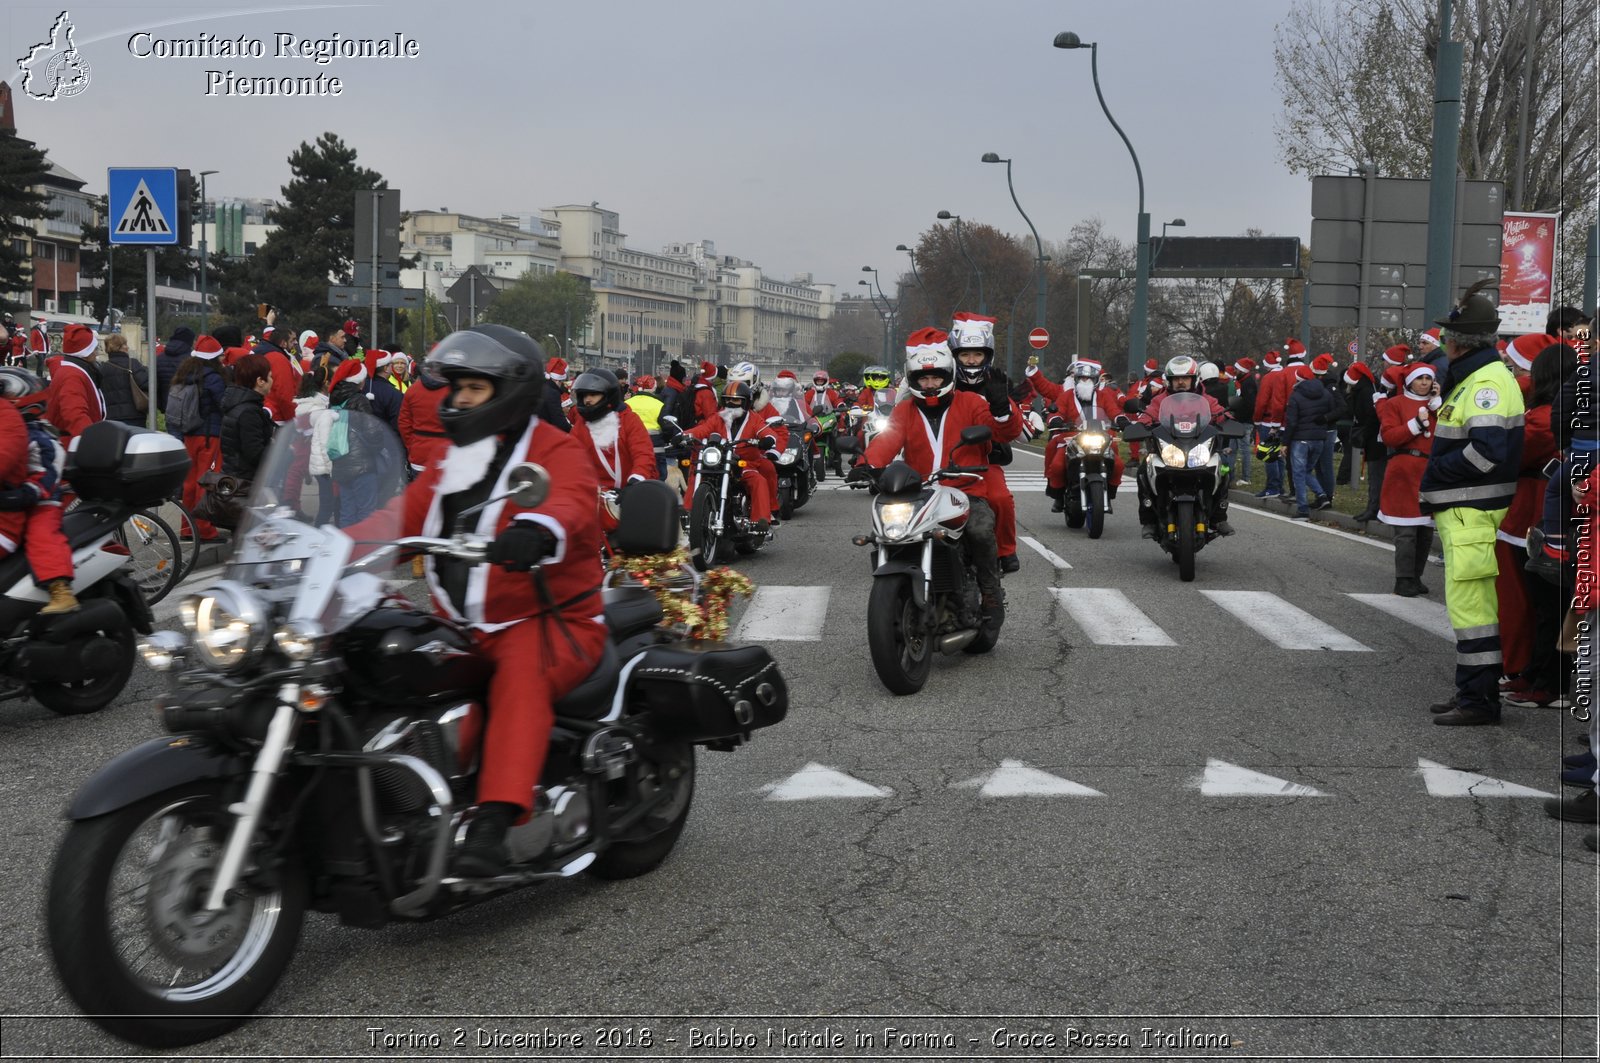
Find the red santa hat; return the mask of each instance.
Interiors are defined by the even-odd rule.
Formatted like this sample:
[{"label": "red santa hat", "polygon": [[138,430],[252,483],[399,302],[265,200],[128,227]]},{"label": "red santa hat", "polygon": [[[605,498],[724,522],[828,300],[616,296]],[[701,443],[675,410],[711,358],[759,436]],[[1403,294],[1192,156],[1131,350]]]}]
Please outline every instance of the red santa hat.
[{"label": "red santa hat", "polygon": [[355,319],[347,319],[343,324],[342,331],[352,335],[359,335],[360,329],[359,322]]},{"label": "red santa hat", "polygon": [[1342,375],[1346,385],[1355,386],[1362,377],[1370,381],[1374,379],[1372,372],[1364,363],[1356,362]]},{"label": "red santa hat", "polygon": [[1254,360],[1247,357],[1241,357],[1233,364],[1232,368],[1240,375],[1246,375],[1254,371],[1256,364]]},{"label": "red santa hat", "polygon": [[1311,367],[1312,373],[1317,376],[1324,376],[1334,367],[1334,357],[1329,353],[1324,352],[1311,360]]},{"label": "red santa hat", "polygon": [[1268,351],[1263,355],[1262,364],[1270,369],[1280,367],[1282,363],[1282,355],[1276,351]]},{"label": "red santa hat", "polygon": [[777,374],[777,379],[798,379],[795,373],[791,370],[784,369]]},{"label": "red santa hat", "polygon": [[1284,350],[1286,358],[1292,361],[1303,360],[1307,354],[1307,350],[1301,342],[1291,337],[1287,339],[1284,344]]},{"label": "red santa hat", "polygon": [[708,380],[716,378],[717,373],[717,366],[713,363],[707,361],[700,364],[700,371],[702,376]]},{"label": "red santa hat", "polygon": [[223,348],[216,338],[208,334],[200,336],[195,342],[191,352],[194,356],[203,360],[213,360],[223,355]]},{"label": "red santa hat", "polygon": [[1402,365],[1408,360],[1412,352],[1410,346],[1399,344],[1387,348],[1383,354],[1383,361],[1389,365]]},{"label": "red santa hat", "polygon": [[552,357],[547,361],[546,374],[548,379],[558,382],[565,382],[569,366],[566,360],[560,357]]},{"label": "red santa hat", "polygon": [[1160,367],[1156,358],[1150,358],[1145,362],[1144,369],[1147,374],[1158,372]]},{"label": "red santa hat", "polygon": [[66,327],[63,334],[62,353],[67,356],[84,357],[92,354],[98,343],[98,337],[92,329],[82,324],[71,324]]},{"label": "red santa hat", "polygon": [[950,354],[951,352],[948,342],[948,333],[937,328],[927,327],[913,332],[908,336],[905,349],[908,358],[924,355],[939,353]]},{"label": "red santa hat", "polygon": [[367,379],[367,372],[364,362],[351,358],[342,362],[335,371],[330,387],[335,387],[346,381],[352,381],[359,386],[365,383]]},{"label": "red santa hat", "polygon": [[1296,380],[1305,380],[1313,378],[1316,375],[1311,367],[1304,362],[1297,362],[1287,367],[1287,371],[1293,374]]},{"label": "red santa hat", "polygon": [[1419,338],[1419,345],[1425,353],[1433,348],[1438,346],[1440,341],[1440,330],[1437,326],[1424,331]]},{"label": "red santa hat", "polygon": [[1090,358],[1077,358],[1074,363],[1074,369],[1078,366],[1086,366],[1091,368],[1097,378],[1104,373],[1104,369],[1102,363],[1097,360]]},{"label": "red santa hat", "polygon": [[308,329],[303,331],[298,338],[298,345],[301,351],[308,354],[315,349],[319,341],[318,335],[313,331]]},{"label": "red santa hat", "polygon": [[1561,343],[1560,338],[1546,334],[1526,334],[1514,338],[1505,349],[1514,364],[1524,371],[1531,371],[1533,361],[1546,347]]},{"label": "red santa hat", "polygon": [[391,364],[394,356],[391,352],[380,349],[367,350],[367,356],[371,360],[374,367],[380,369]]},{"label": "red santa hat", "polygon": [[1419,362],[1406,371],[1403,378],[1404,385],[1408,387],[1418,378],[1425,375],[1429,377],[1436,377],[1436,371],[1431,364],[1424,362]]},{"label": "red santa hat", "polygon": [[1219,372],[1219,378],[1225,382],[1232,382],[1234,375],[1230,367],[1223,367]]}]

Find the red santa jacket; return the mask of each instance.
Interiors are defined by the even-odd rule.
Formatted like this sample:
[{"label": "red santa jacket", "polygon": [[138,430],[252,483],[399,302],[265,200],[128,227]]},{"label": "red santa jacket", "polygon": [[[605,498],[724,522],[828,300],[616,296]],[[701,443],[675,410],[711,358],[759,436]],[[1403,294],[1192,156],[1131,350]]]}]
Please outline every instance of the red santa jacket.
[{"label": "red santa jacket", "polygon": [[1269,429],[1281,427],[1284,419],[1289,393],[1298,381],[1298,375],[1281,366],[1268,372],[1260,383],[1255,408],[1255,424]]},{"label": "red santa jacket", "polygon": [[273,349],[264,353],[271,368],[273,384],[264,402],[274,421],[279,424],[292,420],[295,415],[295,399],[303,373],[298,361],[291,358],[282,350]]},{"label": "red santa jacket", "polygon": [[105,419],[105,407],[103,398],[88,371],[77,359],[57,356],[48,360],[51,382],[48,392],[45,419],[59,431],[63,447],[90,425]]},{"label": "red santa jacket", "polygon": [[48,353],[50,349],[50,342],[47,330],[38,326],[33,326],[28,333],[28,348],[30,353]]},{"label": "red santa jacket", "polygon": [[[556,536],[556,550],[540,566],[549,592],[562,619],[580,635],[602,629],[600,537],[596,499],[598,487],[588,456],[573,437],[534,417],[516,444],[492,491],[491,498],[507,493],[509,470],[520,461],[535,462],[551,472],[550,496],[536,509],[522,509],[506,498],[491,503],[478,513],[471,531],[493,538],[515,521],[534,521]],[[545,610],[530,575],[487,564],[476,565],[468,576],[464,614],[457,611],[438,581],[432,557],[425,570],[437,611],[486,631],[499,630],[543,614]],[[423,471],[407,489],[402,500],[402,535],[440,535],[443,531],[441,497],[479,484],[493,458],[498,441],[493,437],[468,447],[450,447],[441,460]]]},{"label": "red santa jacket", "polygon": [[[960,442],[961,431],[971,425],[985,425],[997,434],[1002,426],[997,423],[984,399],[973,393],[954,391],[948,406],[936,417],[937,427],[930,422],[920,401],[914,398],[896,405],[884,430],[868,446],[865,456],[866,465],[882,469],[899,455],[925,479],[937,468],[953,465],[976,466],[987,464],[990,444],[964,445]],[[981,476],[950,481],[951,485],[974,497],[988,498],[988,485]]]},{"label": "red santa jacket", "polygon": [[[1052,382],[1041,372],[1034,368],[1024,374],[1035,392],[1046,400],[1074,431],[1086,418],[1075,390]],[[1115,388],[1107,386],[1096,389],[1093,407],[1087,419],[1100,419],[1108,422],[1122,414],[1123,409]]]},{"label": "red santa jacket", "polygon": [[1525,413],[1522,459],[1515,494],[1496,536],[1519,547],[1526,545],[1526,535],[1529,528],[1540,523],[1547,478],[1542,475],[1543,468],[1558,453],[1551,423],[1552,407],[1547,404],[1527,409]]},{"label": "red santa jacket", "polygon": [[1379,510],[1380,522],[1397,525],[1432,525],[1432,518],[1421,513],[1420,505],[1420,483],[1428,462],[1435,422],[1431,411],[1426,425],[1417,420],[1418,411],[1427,408],[1430,399],[1402,392],[1377,404],[1380,438],[1388,449],[1389,456],[1384,475]]},{"label": "red santa jacket", "polygon": [[787,447],[788,429],[782,418],[769,415],[764,416],[758,411],[746,414],[738,421],[726,415],[736,412],[729,410],[719,411],[715,417],[705,420],[685,434],[705,441],[711,434],[719,434],[725,439],[752,441],[764,436],[771,437],[776,442],[772,453],[780,453]]},{"label": "red santa jacket", "polygon": [[[694,415],[698,424],[717,418],[720,411],[715,384],[702,375],[692,386]],[[692,425],[684,427],[695,427]]]},{"label": "red santa jacket", "polygon": [[824,412],[837,409],[843,405],[843,401],[838,391],[833,387],[819,388],[812,386],[805,389],[804,396],[805,405],[814,411],[820,407],[825,407]]},{"label": "red santa jacket", "polygon": [[407,390],[402,398],[398,427],[410,464],[420,469],[428,468],[449,449],[450,443],[439,417],[439,408],[450,393],[449,386],[441,384],[433,388],[424,378]]},{"label": "red santa jacket", "polygon": [[657,468],[653,444],[642,420],[625,404],[619,411],[592,424],[580,416],[572,421],[571,437],[581,443],[590,456],[592,470],[601,488],[619,488],[634,479],[657,479]]}]

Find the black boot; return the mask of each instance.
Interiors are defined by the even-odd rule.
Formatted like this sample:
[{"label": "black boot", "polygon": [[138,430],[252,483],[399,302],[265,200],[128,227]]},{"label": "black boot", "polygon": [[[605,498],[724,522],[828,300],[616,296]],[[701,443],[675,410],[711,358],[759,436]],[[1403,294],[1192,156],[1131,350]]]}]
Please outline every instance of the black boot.
[{"label": "black boot", "polygon": [[490,802],[482,805],[468,825],[465,840],[456,855],[452,870],[460,878],[490,878],[504,873],[511,859],[505,844],[505,838],[511,824],[521,811],[516,805],[499,802]]},{"label": "black boot", "polygon": [[1002,595],[991,595],[986,593],[981,596],[981,609],[982,615],[981,626],[986,629],[997,631],[1002,627],[1005,619],[1005,612]]}]

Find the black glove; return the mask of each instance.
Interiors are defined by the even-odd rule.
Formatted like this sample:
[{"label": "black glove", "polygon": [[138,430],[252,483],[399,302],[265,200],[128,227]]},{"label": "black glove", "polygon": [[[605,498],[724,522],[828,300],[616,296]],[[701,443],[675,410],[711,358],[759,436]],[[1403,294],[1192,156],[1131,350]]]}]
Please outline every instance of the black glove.
[{"label": "black glove", "polygon": [[18,512],[30,509],[39,502],[40,496],[30,488],[24,487],[0,490],[0,512]]},{"label": "black glove", "polygon": [[844,480],[848,483],[873,482],[877,474],[877,470],[863,462],[852,467]]},{"label": "black glove", "polygon": [[669,376],[676,381],[682,382],[687,379],[687,371],[684,365],[679,361],[675,359],[670,362],[669,369]]},{"label": "black glove", "polygon": [[555,535],[546,527],[530,521],[514,521],[488,546],[486,558],[490,564],[502,565],[511,571],[529,571],[556,550],[557,542]]},{"label": "black glove", "polygon": [[1119,429],[1126,429],[1131,423],[1131,419],[1125,414],[1121,414],[1113,419],[1113,425]]}]

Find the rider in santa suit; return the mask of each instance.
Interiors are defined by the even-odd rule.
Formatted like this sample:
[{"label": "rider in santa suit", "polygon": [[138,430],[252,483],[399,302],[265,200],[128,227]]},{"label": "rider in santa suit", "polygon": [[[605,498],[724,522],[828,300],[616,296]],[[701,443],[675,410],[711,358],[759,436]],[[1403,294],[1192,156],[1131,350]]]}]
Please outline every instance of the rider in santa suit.
[{"label": "rider in santa suit", "polygon": [[[580,374],[572,385],[577,417],[573,422],[571,435],[590,453],[594,473],[601,489],[619,489],[629,482],[658,478],[654,447],[643,421],[623,402],[620,383],[608,369],[595,369]],[[617,528],[617,518],[603,505],[600,514],[602,530],[608,534]]]},{"label": "rider in santa suit", "polygon": [[[683,434],[703,441],[715,433],[726,440],[757,443],[764,438],[772,438],[773,444],[766,454],[781,454],[787,445],[788,431],[782,417],[762,415],[751,410],[755,400],[751,386],[743,381],[731,379],[723,388],[720,400],[721,410],[718,417],[705,421]],[[744,486],[749,495],[752,530],[764,535],[774,523],[773,507],[777,492],[777,477],[774,463],[764,454],[757,454],[746,446],[737,452],[747,463],[741,475]]]},{"label": "rider in santa suit", "polygon": [[[1051,512],[1062,512],[1064,508],[1064,490],[1066,483],[1066,446],[1086,420],[1097,419],[1110,423],[1124,411],[1114,387],[1098,385],[1104,370],[1098,361],[1082,358],[1075,361],[1069,370],[1070,388],[1050,382],[1039,369],[1039,358],[1029,357],[1025,377],[1035,392],[1051,404],[1056,416],[1065,421],[1068,431],[1052,433],[1046,449],[1045,462],[1048,495],[1054,500]],[[1124,461],[1113,444],[1111,451],[1114,461],[1108,486],[1112,498],[1120,485],[1124,470]]]},{"label": "rider in santa suit", "polygon": [[843,400],[839,391],[831,385],[828,373],[824,370],[818,370],[814,375],[812,384],[806,388],[804,395],[806,406],[816,413],[824,414],[843,405]]},{"label": "rider in santa suit", "polygon": [[[597,482],[590,455],[578,440],[535,415],[547,387],[544,353],[532,338],[506,326],[487,324],[447,335],[430,354],[428,364],[448,381],[450,392],[438,414],[452,444],[439,461],[425,468],[400,499],[403,536],[443,536],[465,531],[492,536],[486,564],[429,555],[425,567],[436,610],[474,628],[481,650],[495,661],[475,813],[452,869],[463,877],[490,877],[502,872],[510,859],[503,840],[511,823],[531,811],[553,721],[553,704],[589,676],[602,659],[608,635],[602,619],[600,537],[596,511]],[[535,462],[551,473],[550,496],[536,508],[525,509],[506,498],[510,468],[521,462]],[[463,516],[466,509],[487,502],[483,510]]]},{"label": "rider in santa suit", "polygon": [[1002,574],[1019,571],[1014,497],[1007,486],[1002,466],[1011,460],[1010,443],[1021,435],[1024,425],[1022,410],[1010,399],[1010,383],[1005,374],[993,366],[995,318],[960,311],[954,315],[948,341],[957,366],[956,390],[976,394],[987,402],[997,425],[987,476],[987,497],[995,512],[998,564]]}]

